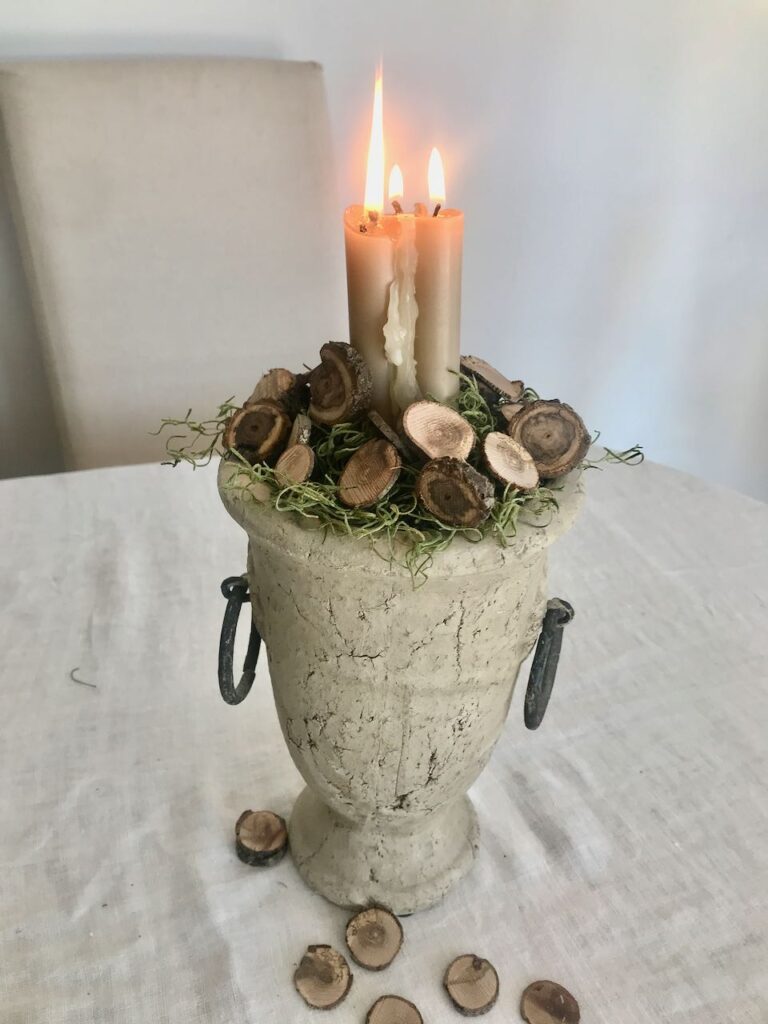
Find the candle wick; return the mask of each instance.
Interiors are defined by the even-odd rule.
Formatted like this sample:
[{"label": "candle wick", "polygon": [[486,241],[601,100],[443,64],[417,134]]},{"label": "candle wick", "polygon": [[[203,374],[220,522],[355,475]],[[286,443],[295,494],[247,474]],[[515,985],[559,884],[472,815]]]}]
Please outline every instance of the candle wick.
[{"label": "candle wick", "polygon": [[393,199],[391,204],[396,214],[400,215],[404,212],[400,203],[397,199]]},{"label": "candle wick", "polygon": [[442,204],[441,203],[437,203],[435,207],[432,215],[433,217],[437,217],[441,208]]},{"label": "candle wick", "polygon": [[374,225],[378,223],[379,215],[378,211],[374,210],[369,210],[368,215],[369,221]]},{"label": "candle wick", "polygon": [[364,223],[360,223],[359,225],[359,229],[360,233],[367,233],[367,227]]}]

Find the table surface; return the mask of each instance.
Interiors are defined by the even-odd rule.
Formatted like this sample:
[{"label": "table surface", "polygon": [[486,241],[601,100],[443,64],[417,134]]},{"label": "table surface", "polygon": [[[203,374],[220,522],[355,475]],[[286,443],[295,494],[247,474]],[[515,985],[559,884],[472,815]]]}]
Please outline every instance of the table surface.
[{"label": "table surface", "polygon": [[[266,872],[244,866],[233,853],[233,824],[243,808],[271,808],[286,816],[302,784],[282,740],[263,661],[248,702],[235,709],[222,704],[215,680],[222,579],[244,569],[245,537],[218,504],[214,472],[141,466],[0,483],[2,648],[0,780],[0,1018],[6,1023],[267,1024],[318,1020],[291,988],[294,967],[309,942],[342,946],[346,913],[305,889],[289,858]],[[326,1019],[359,1023],[378,994],[398,992],[418,1004],[427,1023],[459,1020],[441,989],[442,970],[453,957],[468,950],[490,958],[499,971],[502,993],[487,1022],[516,1022],[522,988],[540,977],[560,981],[580,1000],[584,1024],[764,1022],[768,1019],[768,809],[766,805],[768,506],[648,463],[588,474],[588,504],[575,530],[552,550],[551,592],[572,600],[578,615],[568,630],[552,705],[539,732],[524,730],[520,685],[503,738],[471,794],[481,819],[481,850],[472,872],[438,907],[406,919],[404,950],[384,975],[356,970],[350,997]]]}]

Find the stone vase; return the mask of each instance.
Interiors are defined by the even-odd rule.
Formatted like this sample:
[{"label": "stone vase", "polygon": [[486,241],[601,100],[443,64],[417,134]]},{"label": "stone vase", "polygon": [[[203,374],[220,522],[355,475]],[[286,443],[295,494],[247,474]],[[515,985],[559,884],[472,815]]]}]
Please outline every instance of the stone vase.
[{"label": "stone vase", "polygon": [[296,801],[288,827],[293,860],[307,884],[336,904],[350,906],[377,901],[404,915],[434,904],[469,870],[478,849],[478,824],[467,791],[483,769],[504,725],[519,669],[537,639],[547,600],[547,548],[571,526],[581,501],[581,484],[570,478],[559,496],[560,509],[546,526],[521,525],[514,540],[504,549],[491,537],[476,545],[460,539],[434,558],[426,583],[415,588],[409,572],[378,555],[365,540],[323,534],[231,486],[238,467],[223,461],[218,484],[225,507],[248,534],[248,576],[254,620],[266,646],[274,697],[285,741],[306,786]]}]

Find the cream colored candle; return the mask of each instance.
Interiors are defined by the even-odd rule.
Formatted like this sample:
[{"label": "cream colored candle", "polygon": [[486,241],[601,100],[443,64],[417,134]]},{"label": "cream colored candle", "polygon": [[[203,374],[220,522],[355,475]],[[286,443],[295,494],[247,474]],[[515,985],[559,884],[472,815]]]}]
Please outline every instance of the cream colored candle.
[{"label": "cream colored candle", "polygon": [[374,223],[368,220],[364,206],[354,205],[347,208],[344,218],[350,341],[366,361],[373,379],[373,407],[390,422],[392,418],[390,391],[391,369],[384,350],[384,327],[387,320],[390,288],[394,278],[394,250],[392,238],[386,229],[385,222],[395,218],[380,218]]},{"label": "cream colored candle", "polygon": [[418,383],[422,393],[443,402],[452,402],[459,392],[461,286],[463,233],[463,213],[457,209],[440,210],[438,216],[415,217],[416,245],[418,256],[415,278],[415,290],[419,313],[416,325],[415,352]]}]

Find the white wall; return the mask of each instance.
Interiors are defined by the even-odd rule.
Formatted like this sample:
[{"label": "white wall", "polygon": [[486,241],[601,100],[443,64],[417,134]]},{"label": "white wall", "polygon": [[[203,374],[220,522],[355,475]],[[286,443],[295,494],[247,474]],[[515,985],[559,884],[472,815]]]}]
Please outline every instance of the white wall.
[{"label": "white wall", "polygon": [[[422,0],[384,2],[288,0],[132,0],[71,0],[63,2],[0,0],[0,58],[95,54],[249,54],[323,62],[337,146],[339,204],[360,199],[373,66],[381,54],[385,64],[385,110],[391,149],[413,187],[422,181],[430,145],[440,144],[446,159],[450,200],[466,213],[463,345],[550,395],[569,400],[615,447],[642,441],[652,457],[768,499],[768,461],[762,439],[768,430],[768,33],[768,5],[762,0]],[[4,312],[0,372],[31,372],[37,365],[26,312],[17,310],[12,333]],[[11,406],[19,385],[0,389],[0,425],[25,423],[30,411]],[[38,437],[36,452],[51,459],[51,439]],[[18,472],[17,461],[6,459],[5,472]]]}]

